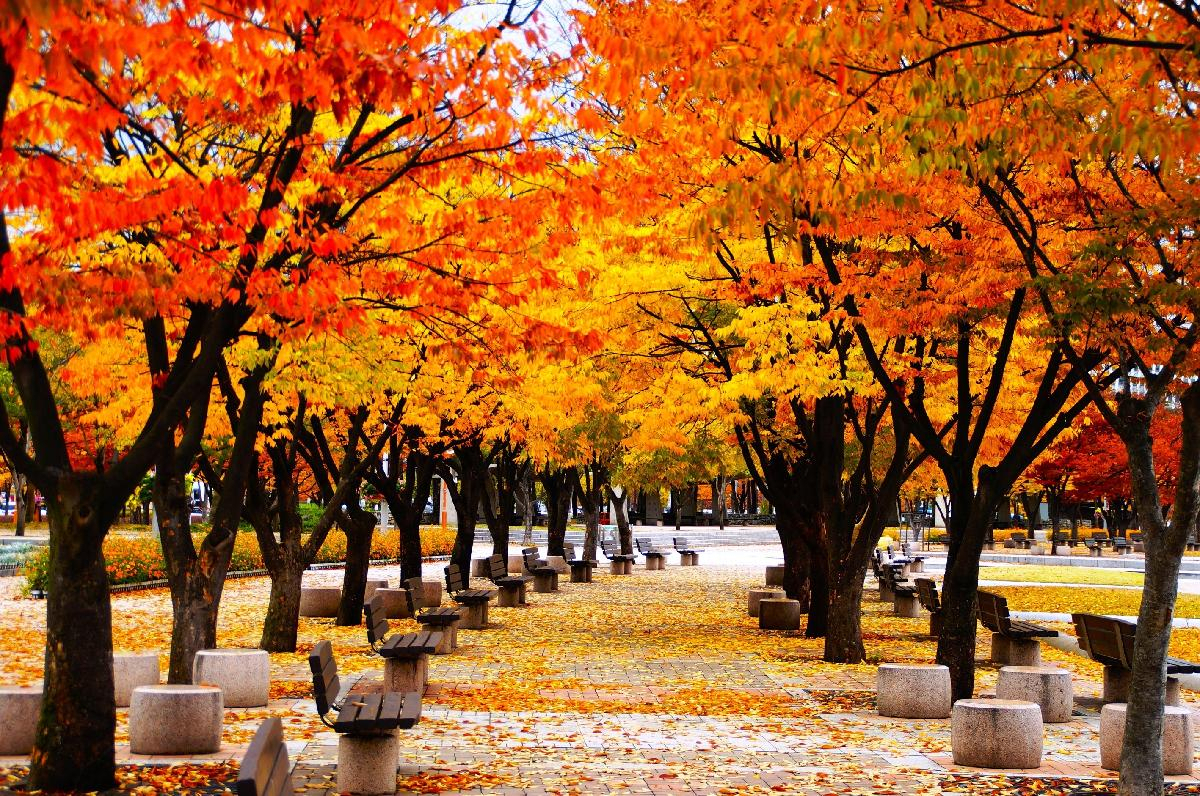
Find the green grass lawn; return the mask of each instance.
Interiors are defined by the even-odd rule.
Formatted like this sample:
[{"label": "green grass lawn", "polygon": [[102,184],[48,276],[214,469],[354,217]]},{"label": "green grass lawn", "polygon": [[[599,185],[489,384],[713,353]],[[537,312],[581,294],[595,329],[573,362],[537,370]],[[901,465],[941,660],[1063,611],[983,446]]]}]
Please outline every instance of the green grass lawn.
[{"label": "green grass lawn", "polygon": [[1139,573],[1089,567],[1069,566],[1018,565],[1014,566],[990,567],[980,568],[980,580],[999,581],[1028,582],[1032,583],[1140,586],[1143,584],[1143,575]]}]

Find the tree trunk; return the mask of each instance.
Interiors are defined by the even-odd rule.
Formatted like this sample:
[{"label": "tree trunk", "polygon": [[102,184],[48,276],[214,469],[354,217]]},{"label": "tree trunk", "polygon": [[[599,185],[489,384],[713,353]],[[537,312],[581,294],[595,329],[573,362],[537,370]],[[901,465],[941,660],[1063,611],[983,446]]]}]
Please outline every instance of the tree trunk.
[{"label": "tree trunk", "polygon": [[606,484],[604,488],[609,501],[613,504],[618,535],[622,552],[631,553],[633,544],[632,537],[632,532],[628,518],[628,506],[629,494],[628,490],[623,489],[619,497],[611,486]]},{"label": "tree trunk", "polygon": [[354,626],[362,624],[365,591],[370,563],[372,544],[378,517],[352,501],[337,521],[347,537],[347,547],[341,599],[335,626]]},{"label": "tree trunk", "polygon": [[15,535],[21,537],[25,535],[26,525],[25,508],[26,510],[25,495],[25,478],[14,470],[13,487],[15,504],[14,509]]},{"label": "tree trunk", "polygon": [[828,620],[825,637],[824,660],[841,663],[860,663],[866,658],[862,635],[861,621],[863,584],[866,574],[867,564],[855,570],[832,570],[830,579]]},{"label": "tree trunk", "polygon": [[533,466],[528,461],[522,471],[521,484],[521,493],[524,498],[522,502],[524,530],[522,542],[523,546],[531,546],[533,542],[533,520],[536,497],[533,476]]},{"label": "tree trunk", "polygon": [[112,661],[112,628],[108,578],[102,544],[108,528],[102,522],[109,512],[103,511],[93,485],[80,477],[60,477],[57,494],[47,495],[50,525],[49,573],[47,590],[44,695],[32,756],[31,787],[49,791],[96,791],[114,787],[116,715]]},{"label": "tree trunk", "polygon": [[726,518],[726,506],[725,493],[726,477],[722,474],[717,476],[713,483],[714,507],[714,514],[719,528],[724,531]]},{"label": "tree trunk", "polygon": [[307,564],[285,549],[280,561],[271,571],[271,589],[260,643],[260,647],[269,652],[295,652],[297,646],[300,596],[303,574]]},{"label": "tree trunk", "polygon": [[562,470],[544,473],[541,478],[546,495],[547,511],[547,532],[548,536],[547,555],[563,555],[570,506],[572,499],[574,476],[574,467]]},{"label": "tree trunk", "polygon": [[800,601],[801,611],[808,611],[812,600],[810,574],[811,570],[808,547],[804,542],[798,521],[785,512],[777,516],[777,531],[780,537],[784,560],[784,573],[783,588],[788,597]]}]

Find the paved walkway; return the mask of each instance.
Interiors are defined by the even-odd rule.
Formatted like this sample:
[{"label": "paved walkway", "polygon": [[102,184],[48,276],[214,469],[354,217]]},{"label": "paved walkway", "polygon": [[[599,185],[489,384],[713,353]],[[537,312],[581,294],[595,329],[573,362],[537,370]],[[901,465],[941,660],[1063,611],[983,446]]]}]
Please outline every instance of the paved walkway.
[{"label": "paved walkway", "polygon": [[[874,669],[882,661],[931,661],[934,653],[926,619],[898,619],[868,591],[863,613],[869,662],[845,667],[820,662],[821,642],[790,633],[761,632],[745,612],[745,591],[761,582],[762,566],[775,558],[773,549],[728,548],[704,566],[613,577],[599,570],[594,584],[568,584],[556,595],[531,595],[528,608],[491,610],[492,625],[484,631],[460,631],[460,650],[432,660],[422,722],[403,735],[398,793],[586,793],[689,794],[1010,792],[1021,774],[1041,777],[1040,793],[1095,792],[1090,777],[1113,777],[1098,767],[1098,665],[1046,645],[1043,659],[1076,673],[1077,711],[1069,724],[1047,725],[1042,768],[1002,776],[952,765],[949,722],[882,719],[874,713]],[[357,691],[379,689],[380,660],[369,651],[362,628],[333,628],[331,620],[302,620],[300,654],[272,656],[273,700],[266,709],[228,710],[222,751],[206,761],[237,760],[262,717],[281,715],[300,786],[313,794],[332,793],[337,737],[316,720],[303,655],[317,639],[331,638],[340,667]],[[222,645],[254,646],[268,587],[263,578],[230,582],[222,612]],[[113,598],[119,636],[169,615],[165,592],[126,594]],[[13,617],[36,635],[38,603],[0,599],[0,632]],[[125,711],[119,713],[118,757],[128,763],[185,761],[129,755]],[[994,690],[996,668],[987,663],[988,637],[980,635],[979,694]],[[314,583],[337,584],[341,572],[309,573]],[[166,637],[160,627],[146,642],[162,644]],[[385,567],[378,574],[396,580],[399,571]],[[440,575],[440,565],[428,567],[427,578]],[[396,621],[394,629],[412,629],[409,621]],[[27,761],[0,758],[0,766]]]}]

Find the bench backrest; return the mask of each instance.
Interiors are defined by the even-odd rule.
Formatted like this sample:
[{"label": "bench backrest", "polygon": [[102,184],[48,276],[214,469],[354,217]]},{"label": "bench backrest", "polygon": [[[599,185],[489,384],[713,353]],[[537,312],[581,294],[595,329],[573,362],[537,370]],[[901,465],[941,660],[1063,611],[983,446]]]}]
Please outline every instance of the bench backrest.
[{"label": "bench backrest", "polygon": [[575,545],[569,542],[563,542],[563,557],[567,560],[577,560]]},{"label": "bench backrest", "polygon": [[281,720],[276,716],[265,720],[259,727],[241,762],[236,788],[237,796],[291,796],[295,790],[291,777],[287,749],[283,739]]},{"label": "bench backrest", "polygon": [[451,594],[466,590],[467,588],[467,583],[462,574],[460,567],[453,563],[444,568],[447,590]]},{"label": "bench backrest", "polygon": [[688,548],[688,541],[686,537],[673,537],[673,545],[677,550],[686,549]]},{"label": "bench backrest", "polygon": [[367,630],[368,640],[372,647],[385,641],[389,627],[381,596],[375,595],[364,604],[364,613]]},{"label": "bench backrest", "polygon": [[1091,534],[1093,539],[1100,541],[1107,541],[1109,538],[1109,534],[1104,531],[1096,531]]},{"label": "bench backrest", "polygon": [[489,578],[494,581],[499,579],[508,577],[507,562],[504,555],[500,554],[493,554],[488,557]]},{"label": "bench backrest", "polygon": [[991,592],[980,590],[977,593],[978,611],[980,622],[987,629],[997,633],[1008,633],[1010,616],[1006,598]]},{"label": "bench backrest", "polygon": [[936,584],[932,579],[924,578],[918,578],[913,581],[917,587],[919,603],[931,613],[941,611],[940,600],[937,590]]},{"label": "bench backrest", "polygon": [[1142,533],[1138,532],[1129,532],[1128,537],[1129,541],[1134,542],[1142,542]]},{"label": "bench backrest", "polygon": [[1129,624],[1103,616],[1080,613],[1072,613],[1072,620],[1075,626],[1079,645],[1092,659],[1105,665],[1131,668],[1132,654],[1132,644],[1127,658],[1120,625]]},{"label": "bench backrest", "polygon": [[532,572],[537,565],[538,560],[538,550],[535,546],[531,548],[523,548],[522,553],[523,563],[527,571]]},{"label": "bench backrest", "polygon": [[1010,535],[1010,540],[1017,542],[1022,542],[1026,541],[1026,535],[1022,532],[1015,532]]},{"label": "bench backrest", "polygon": [[1054,542],[1065,542],[1068,540],[1068,536],[1066,532],[1061,531],[1057,531],[1052,533],[1052,538]]},{"label": "bench backrest", "polygon": [[315,644],[309,656],[310,671],[313,677],[313,685],[314,697],[319,715],[324,716],[336,701],[341,689],[336,666],[332,653],[331,643],[326,639]]},{"label": "bench backrest", "polygon": [[644,553],[651,549],[650,539],[646,537],[635,537],[635,543],[639,552]]},{"label": "bench backrest", "polygon": [[424,584],[422,578],[418,577],[413,577],[403,581],[402,585],[405,591],[410,615],[415,617],[418,611],[424,607]]},{"label": "bench backrest", "polygon": [[602,540],[600,544],[601,549],[605,556],[611,559],[614,556],[620,554],[612,540]]}]

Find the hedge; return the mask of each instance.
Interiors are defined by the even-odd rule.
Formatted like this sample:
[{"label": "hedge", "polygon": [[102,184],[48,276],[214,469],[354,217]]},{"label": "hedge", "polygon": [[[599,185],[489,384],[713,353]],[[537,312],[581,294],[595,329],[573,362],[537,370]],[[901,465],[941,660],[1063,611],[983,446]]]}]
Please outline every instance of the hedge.
[{"label": "hedge", "polygon": [[[153,535],[137,536],[110,535],[103,543],[110,585],[124,585],[164,579],[167,575],[159,539]],[[241,531],[236,538],[230,566],[231,571],[261,570],[266,566],[254,532]],[[45,589],[48,578],[49,546],[39,546],[25,561],[26,591]],[[422,556],[448,555],[454,545],[455,529],[428,527],[421,530]],[[343,532],[334,529],[318,552],[314,563],[337,563],[345,560],[347,541]],[[376,532],[373,536],[371,558],[377,560],[398,558],[399,532],[394,529],[386,532]],[[194,542],[199,546],[204,534],[196,533]]]}]

